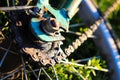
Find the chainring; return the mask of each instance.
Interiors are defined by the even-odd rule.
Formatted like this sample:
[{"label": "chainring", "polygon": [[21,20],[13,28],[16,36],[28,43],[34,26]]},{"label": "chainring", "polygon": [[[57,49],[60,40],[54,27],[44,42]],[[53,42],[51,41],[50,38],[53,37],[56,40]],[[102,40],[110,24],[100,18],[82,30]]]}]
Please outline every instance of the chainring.
[{"label": "chainring", "polygon": [[[43,66],[50,65],[54,65],[59,62],[59,60],[63,58],[64,57],[66,56],[64,55],[65,56],[60,56],[61,55],[63,55],[64,54],[61,48],[60,47],[62,43],[61,41],[57,41],[55,42],[50,42],[46,43],[42,44],[44,43],[40,44],[42,43],[37,43],[37,45],[35,46],[30,47],[30,46],[23,47],[22,50],[26,53],[30,55],[32,59],[36,62],[40,62]],[[58,59],[58,55],[59,57]]]}]

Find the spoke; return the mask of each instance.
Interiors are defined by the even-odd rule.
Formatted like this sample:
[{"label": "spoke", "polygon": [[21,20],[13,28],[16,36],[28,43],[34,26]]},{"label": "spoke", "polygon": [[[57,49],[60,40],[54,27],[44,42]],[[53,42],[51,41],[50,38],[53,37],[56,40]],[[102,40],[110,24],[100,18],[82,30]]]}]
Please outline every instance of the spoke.
[{"label": "spoke", "polygon": [[73,69],[77,74],[78,75],[84,80],[87,80],[83,77],[85,76],[83,76],[73,67],[72,66]]},{"label": "spoke", "polygon": [[29,64],[28,65],[28,66],[31,70],[35,77],[37,78],[37,76],[35,72]]},{"label": "spoke", "polygon": [[[40,69],[34,69],[36,70],[32,70],[35,72],[38,72],[39,70]],[[28,73],[31,73],[32,71],[28,71]]]},{"label": "spoke", "polygon": [[59,30],[62,32],[73,34],[80,36],[83,34],[79,32],[70,31],[66,32],[63,30]]},{"label": "spoke", "polygon": [[57,72],[54,66],[52,66],[54,71],[55,77],[56,75],[56,80],[60,80],[58,78]]},{"label": "spoke", "polygon": [[0,7],[0,10],[3,11],[11,11],[18,10],[22,10],[29,9],[34,7],[36,6],[14,6],[10,7]]},{"label": "spoke", "polygon": [[22,80],[24,80],[24,68],[21,69],[21,74]]},{"label": "spoke", "polygon": [[7,6],[11,5],[9,4],[9,0],[7,0]]},{"label": "spoke", "polygon": [[28,0],[26,5],[28,6],[32,1],[33,0]]},{"label": "spoke", "polygon": [[18,69],[11,73],[8,73],[10,74],[6,76],[0,79],[0,80],[4,80],[16,73],[20,71],[22,67],[21,65]]},{"label": "spoke", "polygon": [[68,31],[67,33],[76,34],[74,35],[79,35],[79,36],[83,34],[79,32]]},{"label": "spoke", "polygon": [[[0,49],[6,51],[9,49],[7,49],[5,48],[0,46]],[[17,55],[17,53],[13,51],[9,50],[9,51],[11,53]]]},{"label": "spoke", "polygon": [[[67,33],[74,34],[80,36],[83,34],[79,32],[69,31],[68,32],[64,32]],[[89,35],[86,37],[91,38],[97,39],[98,37],[94,35]],[[65,31],[60,31],[63,32]]]},{"label": "spoke", "polygon": [[84,67],[89,69],[100,70],[98,71],[108,72],[110,70],[106,69],[100,69],[96,67],[83,65],[84,64],[79,64],[71,62],[65,61],[61,61],[61,63],[65,64],[76,65],[74,66]]},{"label": "spoke", "polygon": [[1,61],[0,62],[0,67],[1,67],[9,51],[11,47],[12,43],[11,41],[10,44],[3,57]]},{"label": "spoke", "polygon": [[15,5],[15,0],[12,0],[12,3],[14,7]]},{"label": "spoke", "polygon": [[[93,57],[89,57],[91,58],[79,59],[81,60],[76,60],[73,62],[78,63],[88,61],[92,59],[93,59]],[[100,58],[100,56],[98,56],[94,58],[97,58],[96,59]]]},{"label": "spoke", "polygon": [[40,67],[38,75],[37,80],[40,80],[41,69]]},{"label": "spoke", "polygon": [[23,66],[24,70],[24,72],[25,80],[28,80],[27,73],[26,74],[26,69],[24,61],[22,54],[20,54]]},{"label": "spoke", "polygon": [[1,79],[2,80],[6,79],[16,73],[20,71],[21,70],[16,70],[16,71],[8,75]]},{"label": "spoke", "polygon": [[65,4],[67,1],[68,0],[64,0],[64,3],[63,1],[60,7],[61,8],[63,8]]},{"label": "spoke", "polygon": [[86,24],[84,23],[80,23],[82,24],[72,24],[68,27],[73,28],[83,26]]},{"label": "spoke", "polygon": [[50,80],[52,80],[52,79],[49,75],[45,70],[46,69],[42,68],[40,69],[43,70],[43,71]]}]

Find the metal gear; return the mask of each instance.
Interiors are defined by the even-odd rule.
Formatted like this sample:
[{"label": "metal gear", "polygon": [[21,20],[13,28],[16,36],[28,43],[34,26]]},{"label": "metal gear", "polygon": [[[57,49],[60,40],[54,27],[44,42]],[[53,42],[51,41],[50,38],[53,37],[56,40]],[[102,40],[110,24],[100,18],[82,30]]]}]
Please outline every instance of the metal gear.
[{"label": "metal gear", "polygon": [[64,55],[61,53],[63,53],[62,49],[60,47],[62,42],[60,41],[55,41],[57,42],[53,42],[42,44],[41,46],[37,47],[38,46],[33,47],[27,46],[29,47],[23,47],[22,49],[25,53],[29,54],[34,61],[39,62],[44,66],[49,65],[55,65],[55,63],[56,63],[61,59],[64,57],[58,57],[59,54],[59,56]]}]

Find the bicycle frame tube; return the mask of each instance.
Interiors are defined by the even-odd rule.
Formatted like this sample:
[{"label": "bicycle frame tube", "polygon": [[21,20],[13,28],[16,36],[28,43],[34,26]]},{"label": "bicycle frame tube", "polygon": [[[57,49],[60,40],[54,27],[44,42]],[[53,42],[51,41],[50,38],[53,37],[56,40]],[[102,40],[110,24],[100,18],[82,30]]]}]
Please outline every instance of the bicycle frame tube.
[{"label": "bicycle frame tube", "polygon": [[37,8],[38,7],[43,9],[44,7],[48,9],[49,12],[55,16],[57,20],[61,23],[61,27],[62,27],[67,30],[69,26],[69,21],[75,13],[78,7],[82,0],[68,0],[67,3],[66,9],[68,10],[60,9],[62,10],[57,10],[50,6],[52,5],[49,4],[49,0],[39,0],[37,4]]},{"label": "bicycle frame tube", "polygon": [[72,18],[78,9],[79,4],[83,1],[81,0],[67,0],[67,4],[66,2],[65,7],[68,11],[68,15],[71,19]]},{"label": "bicycle frame tube", "polygon": [[[120,80],[120,75],[119,77],[120,73],[120,64],[119,53],[115,43],[108,29],[105,21],[101,22],[98,29],[95,33],[95,35],[100,37],[99,41],[98,39],[94,39],[97,45],[101,45],[100,46],[102,49],[105,56],[106,54],[106,59],[108,59],[109,63],[114,63],[114,66],[110,64],[109,64],[111,68],[111,70],[112,68],[114,72],[111,73],[116,76],[112,77],[114,78],[111,78],[111,80]],[[97,20],[101,18],[101,16],[95,5],[93,4],[91,0],[83,0],[80,6],[80,9],[79,14],[82,19],[83,20],[88,24],[92,24]]]}]

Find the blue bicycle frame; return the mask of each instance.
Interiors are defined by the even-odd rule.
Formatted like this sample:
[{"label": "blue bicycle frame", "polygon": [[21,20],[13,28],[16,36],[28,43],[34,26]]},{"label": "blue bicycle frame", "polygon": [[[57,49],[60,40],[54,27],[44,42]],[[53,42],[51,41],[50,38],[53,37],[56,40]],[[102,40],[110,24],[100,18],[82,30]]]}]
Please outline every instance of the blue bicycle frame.
[{"label": "blue bicycle frame", "polygon": [[[68,0],[69,5],[66,6],[65,9],[63,9],[57,10],[50,6],[52,5],[49,4],[49,0],[39,0],[36,6],[42,9],[43,11],[45,7],[46,8],[47,8],[50,13],[55,16],[55,17],[59,22],[60,23],[62,28],[64,28],[67,32],[69,27],[69,22],[71,18],[72,18],[76,11],[78,7],[81,2],[81,0]],[[55,37],[51,36],[50,36],[46,34],[39,28],[40,24],[40,20],[39,20],[36,18],[32,18],[31,23],[32,29],[35,34],[36,36],[37,34],[37,37],[44,41],[50,42],[49,41],[63,40],[64,38],[61,36],[53,36]]]}]

